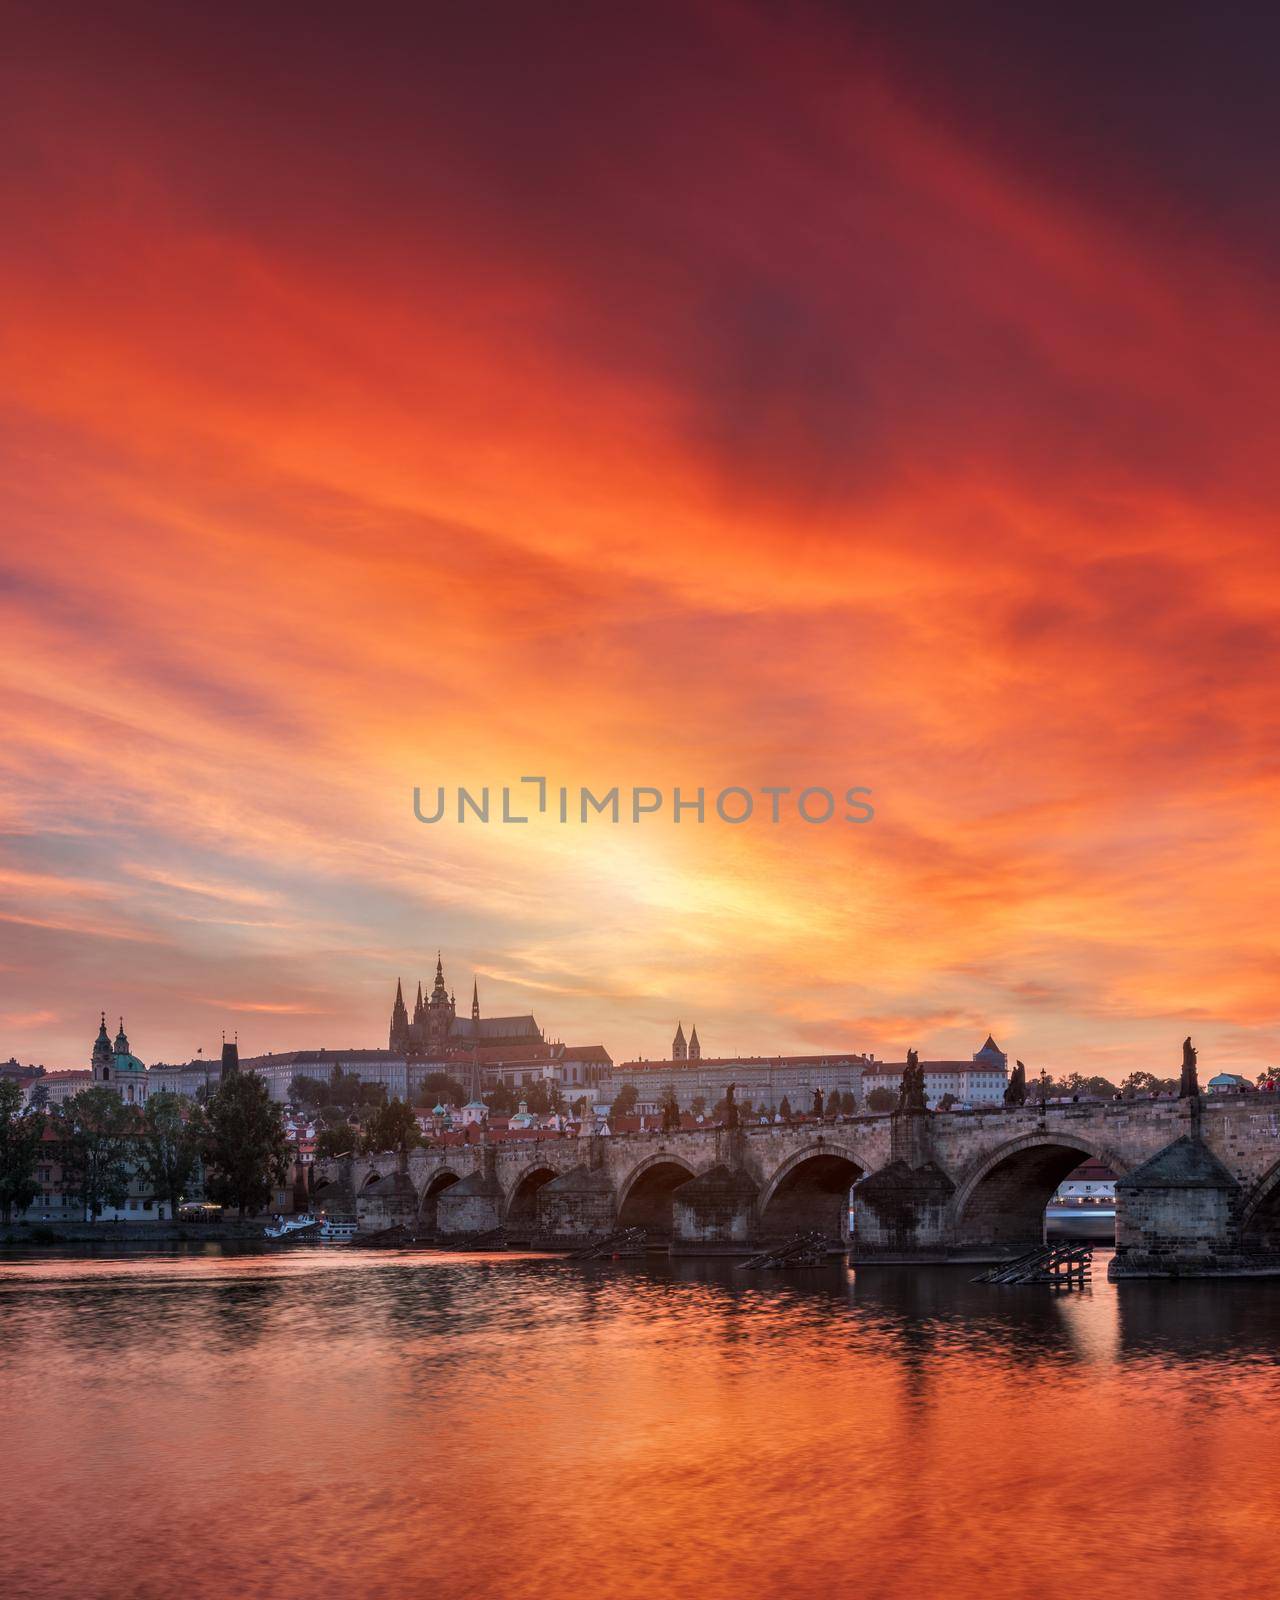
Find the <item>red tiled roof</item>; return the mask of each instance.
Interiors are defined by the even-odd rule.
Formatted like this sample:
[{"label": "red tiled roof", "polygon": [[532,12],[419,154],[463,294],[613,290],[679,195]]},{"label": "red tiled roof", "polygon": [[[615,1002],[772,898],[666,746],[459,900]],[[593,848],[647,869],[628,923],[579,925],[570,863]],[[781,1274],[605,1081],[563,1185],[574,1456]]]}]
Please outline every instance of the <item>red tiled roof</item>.
[{"label": "red tiled roof", "polygon": [[1094,1182],[1113,1181],[1117,1175],[1098,1158],[1090,1157],[1068,1175],[1067,1181],[1089,1181]]}]

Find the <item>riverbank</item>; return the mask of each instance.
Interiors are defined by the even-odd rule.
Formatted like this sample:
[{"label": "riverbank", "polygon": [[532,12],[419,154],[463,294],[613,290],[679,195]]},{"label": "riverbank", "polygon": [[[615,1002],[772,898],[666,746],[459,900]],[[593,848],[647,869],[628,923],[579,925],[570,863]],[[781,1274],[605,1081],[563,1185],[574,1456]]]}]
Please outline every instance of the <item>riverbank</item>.
[{"label": "riverbank", "polygon": [[226,1241],[262,1241],[266,1219],[261,1218],[241,1220],[237,1218],[198,1223],[178,1221],[18,1222],[0,1226],[0,1250],[98,1244],[151,1246],[161,1243],[192,1243]]}]

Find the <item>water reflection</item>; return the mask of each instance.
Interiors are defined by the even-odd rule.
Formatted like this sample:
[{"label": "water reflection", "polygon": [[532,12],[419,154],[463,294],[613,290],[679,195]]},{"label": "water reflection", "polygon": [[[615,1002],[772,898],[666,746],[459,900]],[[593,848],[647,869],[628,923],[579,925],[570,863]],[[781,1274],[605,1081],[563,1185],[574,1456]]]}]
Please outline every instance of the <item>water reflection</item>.
[{"label": "water reflection", "polygon": [[1275,1335],[1280,1284],[1106,1284],[1103,1268],[1087,1294],[972,1284],[972,1269],[825,1269],[755,1276],[714,1260],[574,1264],[543,1257],[381,1256],[300,1248],[280,1255],[208,1251],[0,1262],[0,1395],[11,1480],[0,1504],[0,1594],[221,1597],[282,1592],[542,1598],[582,1589],[627,1600],[656,1591],[719,1600],[748,1595],[1130,1595],[1135,1583],[1163,1582],[1181,1594],[1232,1597],[1268,1592],[1277,1525],[1264,1472],[1280,1411]]}]

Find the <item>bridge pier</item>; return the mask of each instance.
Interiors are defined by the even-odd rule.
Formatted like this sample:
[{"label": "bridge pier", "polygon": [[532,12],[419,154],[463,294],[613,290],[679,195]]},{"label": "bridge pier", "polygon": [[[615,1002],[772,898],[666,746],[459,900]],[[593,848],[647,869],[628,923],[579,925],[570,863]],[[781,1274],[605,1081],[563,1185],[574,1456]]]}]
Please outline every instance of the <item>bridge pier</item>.
[{"label": "bridge pier", "polygon": [[533,1244],[546,1248],[563,1248],[584,1244],[609,1235],[616,1227],[616,1201],[612,1183],[602,1167],[582,1163],[544,1184],[538,1192],[536,1200],[537,1220]]},{"label": "bridge pier", "polygon": [[743,1169],[720,1164],[675,1188],[672,1198],[673,1219],[672,1255],[737,1253],[754,1248],[758,1233],[756,1209],[760,1186]]},{"label": "bridge pier", "polygon": [[464,1178],[441,1190],[436,1201],[436,1230],[441,1236],[451,1237],[492,1233],[502,1225],[505,1196],[496,1175],[496,1164],[492,1147],[483,1151],[481,1166]]},{"label": "bridge pier", "polygon": [[1248,1265],[1242,1253],[1242,1193],[1241,1186],[1195,1131],[1178,1138],[1117,1182],[1116,1252],[1109,1269],[1110,1278],[1202,1276],[1236,1272]]},{"label": "bridge pier", "polygon": [[895,1161],[859,1182],[853,1189],[854,1227],[849,1246],[850,1263],[947,1260],[956,1252],[948,1233],[948,1210],[956,1187],[949,1177],[933,1163],[914,1169],[901,1161]]},{"label": "bridge pier", "polygon": [[948,1253],[948,1213],[956,1185],[933,1159],[931,1113],[917,1108],[895,1110],[891,1117],[890,1162],[853,1186],[854,1230],[850,1238],[850,1262],[945,1260]]}]

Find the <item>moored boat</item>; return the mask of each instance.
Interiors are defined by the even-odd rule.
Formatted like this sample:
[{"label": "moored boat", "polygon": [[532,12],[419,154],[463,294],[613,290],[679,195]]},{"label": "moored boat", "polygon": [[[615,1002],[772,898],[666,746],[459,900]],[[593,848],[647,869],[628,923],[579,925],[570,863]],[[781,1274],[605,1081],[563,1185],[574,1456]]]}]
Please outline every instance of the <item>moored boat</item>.
[{"label": "moored boat", "polygon": [[268,1225],[264,1230],[264,1236],[269,1239],[279,1240],[309,1233],[314,1236],[320,1225],[319,1219],[308,1213],[299,1216],[287,1218],[279,1215],[275,1217],[272,1225]]}]

